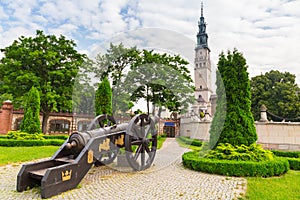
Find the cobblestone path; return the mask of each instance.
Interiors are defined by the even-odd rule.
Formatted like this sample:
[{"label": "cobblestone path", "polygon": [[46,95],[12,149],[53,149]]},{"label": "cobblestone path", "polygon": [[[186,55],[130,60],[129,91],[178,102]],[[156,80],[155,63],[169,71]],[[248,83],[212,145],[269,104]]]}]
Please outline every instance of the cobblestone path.
[{"label": "cobblestone path", "polygon": [[[197,172],[184,168],[181,163],[181,156],[186,150],[178,145],[174,139],[168,137],[162,148],[158,151],[154,162],[154,166],[144,171],[136,172],[125,170],[118,171],[113,168],[105,166],[92,168],[82,181],[77,189],[71,190],[63,193],[57,196],[52,197],[51,199],[88,199],[135,199],[160,199],[164,200],[173,199],[202,199],[206,200],[225,199],[238,199],[240,195],[245,193],[246,187],[246,179],[213,175]],[[21,166],[22,165],[8,165],[0,167],[0,199],[23,199],[21,200],[41,199],[39,188],[36,188],[20,193],[16,191],[16,178]]]}]

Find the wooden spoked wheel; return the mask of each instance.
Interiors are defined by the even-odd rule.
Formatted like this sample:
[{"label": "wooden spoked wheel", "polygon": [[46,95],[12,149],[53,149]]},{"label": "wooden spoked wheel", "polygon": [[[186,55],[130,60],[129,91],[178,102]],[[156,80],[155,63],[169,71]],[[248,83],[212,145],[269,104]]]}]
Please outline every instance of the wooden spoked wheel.
[{"label": "wooden spoked wheel", "polygon": [[116,122],[113,116],[108,116],[110,115],[102,114],[104,115],[100,115],[96,117],[95,117],[89,125],[87,129],[87,131],[93,130],[93,129],[106,127],[115,125],[116,123]]},{"label": "wooden spoked wheel", "polygon": [[132,118],[127,128],[125,138],[125,147],[127,160],[129,164],[134,170],[138,171],[146,169],[150,167],[153,162],[156,153],[157,145],[157,132],[155,128],[155,123],[148,115],[144,114],[140,114]]},{"label": "wooden spoked wheel", "polygon": [[118,147],[111,143],[110,145],[110,149],[112,150],[105,152],[103,152],[100,156],[95,162],[94,164],[96,167],[104,165],[108,165],[108,164],[112,163],[117,156],[119,149]]},{"label": "wooden spoked wheel", "polygon": [[[93,120],[89,125],[87,129],[87,131],[93,130],[93,129],[106,127],[115,125],[116,123],[114,117],[105,114],[95,117]],[[113,162],[116,157],[118,152],[118,148],[111,143],[110,146],[110,151],[105,152],[101,153],[100,157],[94,162],[95,166],[107,165]]]}]

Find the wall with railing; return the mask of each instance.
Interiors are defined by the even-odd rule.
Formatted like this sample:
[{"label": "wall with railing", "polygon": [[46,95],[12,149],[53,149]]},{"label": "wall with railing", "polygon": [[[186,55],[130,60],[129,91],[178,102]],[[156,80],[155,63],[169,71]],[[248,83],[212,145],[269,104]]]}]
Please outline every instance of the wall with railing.
[{"label": "wall with railing", "polygon": [[[266,108],[262,106],[261,113],[261,119],[255,123],[255,125],[258,137],[257,143],[262,144],[263,147],[267,149],[290,150],[295,150],[300,151],[300,122],[276,122],[268,121],[267,116]],[[180,123],[180,135],[198,139],[205,141],[209,141],[209,132],[211,121],[202,121],[194,116],[186,116],[181,118]],[[222,126],[222,124],[219,125]]]}]

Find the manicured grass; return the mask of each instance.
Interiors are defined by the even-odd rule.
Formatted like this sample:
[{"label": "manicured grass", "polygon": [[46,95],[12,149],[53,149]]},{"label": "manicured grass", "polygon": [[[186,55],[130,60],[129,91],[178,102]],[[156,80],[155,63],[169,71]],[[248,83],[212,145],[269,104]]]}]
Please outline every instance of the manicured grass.
[{"label": "manicured grass", "polygon": [[296,200],[300,199],[300,171],[296,171],[290,170],[290,171],[283,175],[279,177],[263,178],[247,178],[247,191],[245,197],[245,199],[254,200],[258,200],[262,199],[267,200]]},{"label": "manicured grass", "polygon": [[184,148],[188,148],[194,151],[200,151],[201,149],[201,147],[199,146],[194,146],[190,144],[188,144],[183,141],[179,138],[176,138],[176,140],[180,146]]},{"label": "manicured grass", "polygon": [[58,150],[59,146],[37,146],[35,147],[0,147],[0,166],[5,165],[11,163],[29,161],[31,160],[43,158],[50,157]]},{"label": "manicured grass", "polygon": [[166,139],[166,137],[164,136],[158,136],[157,147],[157,149],[160,149],[165,141]]},{"label": "manicured grass", "polygon": [[[59,146],[44,146],[24,147],[1,147],[0,145],[0,166],[12,163],[28,161],[43,158],[49,157],[53,156],[56,151],[58,150]],[[163,143],[166,139],[166,137],[159,137],[158,140],[158,150],[163,144]]]}]

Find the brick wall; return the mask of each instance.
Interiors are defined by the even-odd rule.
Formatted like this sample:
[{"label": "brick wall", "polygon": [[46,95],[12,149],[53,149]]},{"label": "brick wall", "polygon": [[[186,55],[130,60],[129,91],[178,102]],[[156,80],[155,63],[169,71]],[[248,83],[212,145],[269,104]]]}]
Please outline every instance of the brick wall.
[{"label": "brick wall", "polygon": [[13,109],[13,105],[11,101],[5,101],[2,106],[0,116],[0,134],[5,134],[9,131],[11,130],[12,121]]}]

